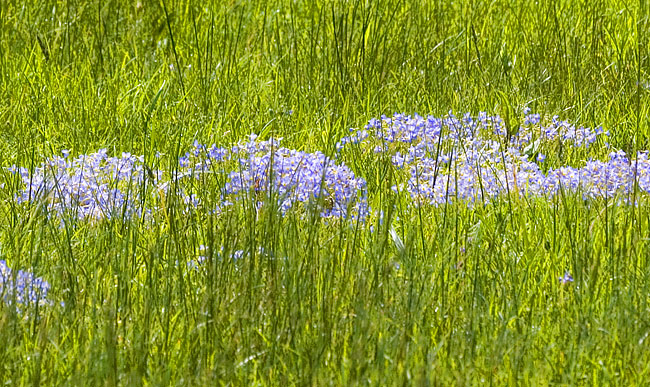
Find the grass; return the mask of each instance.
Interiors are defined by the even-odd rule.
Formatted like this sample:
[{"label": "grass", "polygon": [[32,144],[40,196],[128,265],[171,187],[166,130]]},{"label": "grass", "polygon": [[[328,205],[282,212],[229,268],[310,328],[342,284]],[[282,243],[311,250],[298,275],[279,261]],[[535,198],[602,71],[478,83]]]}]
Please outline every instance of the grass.
[{"label": "grass", "polygon": [[[5,303],[0,312],[0,379],[11,384],[200,384],[270,385],[315,384],[644,384],[650,375],[648,346],[650,266],[648,240],[650,209],[643,197],[640,206],[617,206],[605,201],[583,201],[579,195],[561,195],[552,200],[505,199],[472,208],[460,204],[414,208],[406,195],[391,194],[390,162],[350,156],[343,160],[368,181],[370,205],[385,214],[385,222],[325,222],[316,216],[282,215],[274,208],[257,214],[243,204],[228,216],[182,214],[179,198],[169,196],[163,210],[149,218],[123,216],[92,223],[66,216],[62,224],[34,206],[17,206],[10,174],[3,167],[0,212],[0,257],[13,268],[33,271],[52,283],[52,298],[66,302],[64,306],[30,307],[20,313]],[[336,141],[375,116],[397,112],[444,115],[449,111],[499,113],[510,127],[518,125],[524,105],[542,114],[610,130],[612,147],[630,152],[650,148],[649,10],[646,2],[603,1],[475,2],[417,1],[294,1],[199,3],[165,0],[158,2],[0,2],[0,165],[32,167],[66,148],[75,156],[108,147],[110,153],[133,152],[169,171],[194,140],[226,146],[251,133],[285,138],[283,145],[333,155]],[[186,263],[200,254],[200,245],[223,249],[224,257],[243,249],[242,260],[220,259],[211,252],[202,270],[186,270]],[[605,156],[609,150],[596,146],[570,160],[550,155],[558,164]],[[567,269],[575,277],[572,284],[557,283]]]}]

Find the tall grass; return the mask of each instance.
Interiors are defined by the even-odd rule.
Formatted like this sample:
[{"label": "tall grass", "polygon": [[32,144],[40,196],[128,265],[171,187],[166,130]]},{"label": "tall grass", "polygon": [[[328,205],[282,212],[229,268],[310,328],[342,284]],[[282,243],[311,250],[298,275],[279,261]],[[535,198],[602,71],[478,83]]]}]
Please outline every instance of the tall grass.
[{"label": "tall grass", "polygon": [[[123,151],[143,155],[151,169],[178,170],[178,160],[194,140],[226,146],[253,132],[263,137],[285,137],[283,145],[311,152],[319,150],[334,158],[337,140],[383,113],[493,112],[501,115],[510,128],[519,126],[522,107],[589,126],[601,125],[610,130],[612,147],[630,152],[648,148],[650,92],[648,66],[649,21],[647,4],[616,1],[462,2],[430,1],[228,1],[210,4],[166,0],[159,2],[0,2],[0,183],[0,258],[16,269],[29,270],[51,282],[52,307],[32,305],[21,311],[5,302],[0,313],[0,380],[15,384],[257,384],[261,385],[312,384],[642,384],[648,379],[649,207],[641,194],[638,206],[619,206],[604,200],[584,201],[579,194],[559,195],[550,200],[509,197],[471,208],[461,204],[414,207],[406,194],[391,192],[396,173],[389,159],[344,156],[343,161],[368,181],[370,206],[384,217],[373,215],[365,222],[321,219],[317,210],[283,214],[272,205],[258,211],[244,200],[222,217],[202,210],[187,214],[182,198],[171,189],[160,208],[149,217],[126,213],[92,223],[71,215],[58,218],[37,204],[19,206],[14,199],[18,183],[6,167],[16,164],[31,169],[67,148],[75,156],[105,148],[117,156]],[[194,184],[211,188],[204,201],[216,204],[225,176],[207,174]],[[605,156],[610,151],[601,146],[571,156],[548,155],[557,164]],[[129,188],[131,194],[150,192],[157,187],[147,181]],[[575,280],[564,285],[558,279],[568,270]],[[200,255],[206,258],[197,269],[191,265]]]}]

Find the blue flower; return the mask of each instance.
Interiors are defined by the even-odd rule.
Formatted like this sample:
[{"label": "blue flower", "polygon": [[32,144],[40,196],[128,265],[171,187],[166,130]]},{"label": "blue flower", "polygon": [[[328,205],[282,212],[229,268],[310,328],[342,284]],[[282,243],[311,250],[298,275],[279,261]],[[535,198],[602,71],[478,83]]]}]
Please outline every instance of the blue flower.
[{"label": "blue flower", "polygon": [[68,153],[64,153],[64,157],[54,156],[46,160],[31,173],[22,168],[18,169],[24,187],[18,193],[16,198],[19,203],[32,202],[42,204],[52,212],[61,215],[65,213],[74,214],[81,219],[92,219],[109,218],[117,213],[139,213],[136,205],[139,201],[138,186],[148,178],[159,180],[161,171],[153,171],[144,167],[144,156],[136,156],[125,152],[119,157],[109,157],[105,148],[94,153],[71,158]]},{"label": "blue flower", "polygon": [[47,294],[50,288],[50,286],[48,282],[39,277],[35,277],[32,273],[23,270],[15,271],[8,267],[5,260],[0,260],[0,296],[6,304],[12,305],[14,301],[18,304],[28,305],[37,303],[41,305],[50,305],[51,303],[47,298]]},{"label": "blue flower", "polygon": [[564,276],[560,277],[559,278],[559,282],[563,285],[573,282],[574,280],[570,273],[567,271],[566,270]]},{"label": "blue flower", "polygon": [[[531,114],[529,109],[525,109],[524,124],[513,133],[508,134],[502,118],[481,112],[476,119],[466,112],[461,119],[451,113],[444,117],[398,114],[371,120],[365,128],[369,131],[359,146],[387,154],[395,166],[406,169],[406,189],[417,206],[425,203],[437,206],[447,202],[460,201],[471,204],[490,201],[507,194],[529,197],[552,197],[562,191],[581,192],[585,198],[612,197],[625,197],[637,183],[646,192],[650,192],[650,164],[645,156],[637,156],[638,163],[631,162],[622,151],[612,153],[609,162],[594,162],[583,167],[561,166],[543,173],[537,164],[545,162],[547,156],[536,149],[555,148],[558,142],[569,148],[587,148],[602,136],[610,135],[601,128],[592,129],[573,125],[556,117],[548,123],[543,123],[541,114]],[[344,150],[347,144],[356,142],[360,134],[353,130],[351,135],[340,140],[338,150]],[[538,154],[534,160],[529,160],[530,148]],[[638,181],[634,182],[635,171],[631,168],[635,168]],[[404,186],[402,181],[394,187]]]}]

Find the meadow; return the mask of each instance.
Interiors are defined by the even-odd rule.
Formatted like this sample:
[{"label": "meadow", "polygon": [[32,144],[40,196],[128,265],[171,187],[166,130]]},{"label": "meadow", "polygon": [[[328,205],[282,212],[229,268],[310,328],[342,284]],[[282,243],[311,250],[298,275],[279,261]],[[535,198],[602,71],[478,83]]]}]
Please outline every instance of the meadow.
[{"label": "meadow", "polygon": [[0,1],[0,382],[17,385],[644,385],[650,378],[650,70],[650,9],[646,1],[521,1],[295,0],[195,2],[185,0],[84,2],[71,0],[38,2]]}]

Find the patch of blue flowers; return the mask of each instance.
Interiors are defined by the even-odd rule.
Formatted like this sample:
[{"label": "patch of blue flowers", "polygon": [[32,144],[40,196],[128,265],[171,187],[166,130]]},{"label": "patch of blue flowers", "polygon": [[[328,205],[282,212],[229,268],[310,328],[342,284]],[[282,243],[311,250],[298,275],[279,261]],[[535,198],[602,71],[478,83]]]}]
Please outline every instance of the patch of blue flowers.
[{"label": "patch of blue flowers", "polygon": [[577,127],[554,116],[547,125],[543,123],[541,115],[525,111],[524,123],[514,131],[507,128],[502,118],[481,113],[476,118],[467,113],[460,118],[451,114],[442,117],[397,114],[391,117],[383,116],[379,119],[372,119],[364,128],[356,129],[336,145],[341,154],[352,147],[365,152],[382,153],[389,156],[394,166],[407,172],[405,179],[392,188],[397,192],[405,190],[417,205],[428,204],[437,206],[447,202],[459,201],[468,203],[487,202],[501,196],[512,195],[523,197],[552,197],[562,191],[581,193],[584,199],[615,198],[627,203],[635,188],[650,194],[650,163],[647,152],[639,152],[633,160],[622,151],[611,151],[606,161],[587,159],[581,167],[563,166],[552,168],[546,166],[547,158],[543,152],[558,152],[570,150],[585,150],[595,145],[609,149],[609,133],[600,128]]},{"label": "patch of blue flowers", "polygon": [[[618,203],[632,203],[631,196],[635,191],[650,193],[650,162],[647,152],[638,152],[632,159],[622,151],[610,150],[609,133],[600,128],[577,127],[554,116],[548,120],[526,109],[521,125],[510,129],[501,117],[485,114],[456,116],[451,113],[444,117],[397,114],[370,120],[363,128],[353,129],[336,144],[337,154],[333,159],[318,151],[311,153],[281,146],[281,139],[260,140],[255,134],[229,147],[208,146],[195,142],[189,151],[179,158],[178,167],[172,171],[155,170],[146,166],[144,157],[125,153],[113,158],[105,149],[72,158],[67,150],[60,156],[53,156],[31,171],[14,166],[9,169],[21,184],[15,199],[20,203],[37,203],[56,215],[71,215],[90,221],[120,216],[150,214],[161,209],[173,189],[180,195],[188,211],[206,207],[205,198],[217,196],[217,205],[209,211],[219,214],[240,202],[250,202],[258,209],[272,202],[284,214],[291,210],[315,209],[322,217],[364,220],[370,215],[367,182],[341,161],[359,155],[371,160],[388,159],[397,170],[394,192],[407,192],[415,205],[440,205],[457,201],[468,204],[485,203],[500,197],[552,197],[564,191],[580,193],[584,199],[617,198]],[[50,304],[46,297],[50,284],[26,271],[12,271],[4,261],[0,261],[0,290],[5,303],[29,304],[36,303]],[[609,155],[606,160],[582,159],[590,147],[606,148]],[[201,246],[198,258],[187,263],[191,267],[200,267],[207,257],[207,247]],[[205,192],[215,189],[215,185],[204,184],[211,175],[219,181],[219,192]],[[578,159],[580,166],[564,165],[567,153]],[[247,255],[243,250],[236,250],[230,256],[235,261]],[[559,281],[566,284],[574,280],[567,272]],[[221,260],[224,253],[220,250],[213,256]]]},{"label": "patch of blue flowers", "polygon": [[[225,173],[227,179],[222,197],[222,203],[229,205],[238,200],[253,199],[256,206],[262,206],[265,195],[270,194],[277,198],[279,208],[282,214],[298,205],[307,206],[318,206],[321,217],[364,219],[368,213],[366,182],[363,178],[358,178],[350,168],[343,164],[339,164],[320,152],[309,153],[280,146],[281,139],[258,141],[256,134],[251,134],[247,141],[240,142],[229,149],[205,146],[195,142],[193,149],[181,158],[184,176],[190,175],[198,178],[203,173]],[[199,205],[196,200],[193,205]]]},{"label": "patch of blue flowers", "polygon": [[47,294],[50,288],[50,283],[39,277],[35,277],[32,273],[21,270],[15,271],[8,267],[6,261],[0,259],[0,295],[5,305],[11,305],[15,304],[26,305],[32,305],[36,304],[43,305],[51,305],[51,301],[47,299]]},{"label": "patch of blue flowers", "polygon": [[[71,158],[68,153],[48,159],[31,173],[25,168],[12,167],[10,171],[18,175],[22,186],[16,197],[19,203],[31,202],[44,204],[48,210],[60,215],[70,213],[81,219],[97,220],[118,215],[149,213],[158,209],[160,198],[168,196],[172,189],[176,190],[185,203],[188,210],[202,206],[201,195],[206,189],[188,179],[200,180],[206,174],[219,174],[227,177],[215,212],[220,212],[237,201],[251,200],[255,206],[262,206],[270,195],[278,200],[278,206],[282,213],[297,206],[316,208],[322,217],[363,219],[368,215],[366,181],[356,176],[348,166],[337,163],[320,152],[311,153],[280,147],[280,138],[260,142],[253,133],[248,139],[229,148],[221,148],[214,145],[207,147],[195,141],[191,150],[180,158],[178,171],[168,172],[147,168],[144,163],[144,157],[123,153],[121,157],[109,157],[106,150]],[[141,190],[144,183],[153,184],[155,189]],[[142,192],[147,192],[151,197],[142,198]]]},{"label": "patch of blue flowers", "polygon": [[[17,195],[17,202],[22,203],[31,202],[44,204],[48,210],[58,215],[71,214],[81,219],[102,219],[125,213],[132,213],[139,207],[135,206],[140,200],[138,187],[148,175],[144,167],[143,156],[137,156],[127,153],[122,153],[121,157],[110,157],[105,148],[97,152],[72,158],[66,150],[62,156],[54,156],[46,160],[31,173],[25,168],[11,167],[10,172],[18,174],[22,182],[23,187]],[[154,178],[158,180],[163,176],[159,170]]]}]

